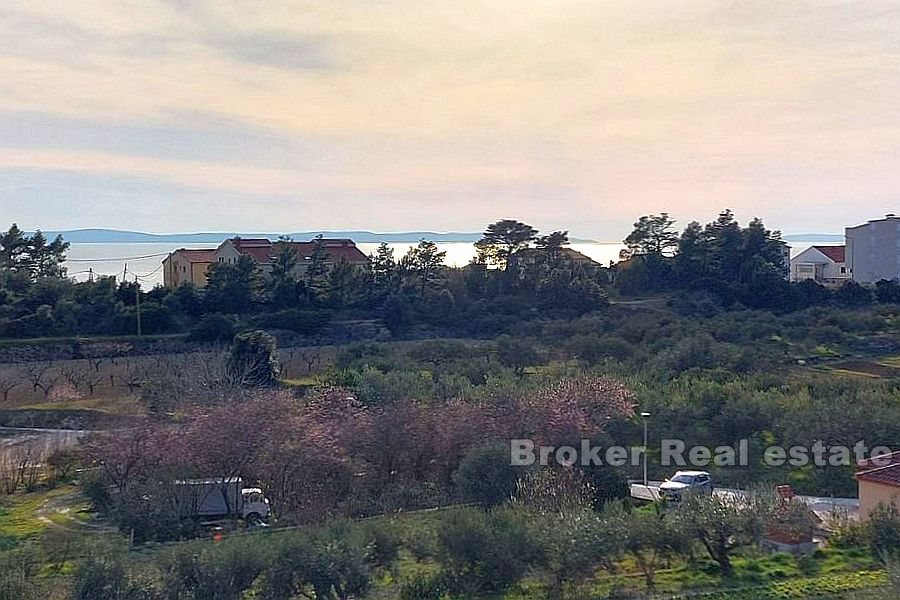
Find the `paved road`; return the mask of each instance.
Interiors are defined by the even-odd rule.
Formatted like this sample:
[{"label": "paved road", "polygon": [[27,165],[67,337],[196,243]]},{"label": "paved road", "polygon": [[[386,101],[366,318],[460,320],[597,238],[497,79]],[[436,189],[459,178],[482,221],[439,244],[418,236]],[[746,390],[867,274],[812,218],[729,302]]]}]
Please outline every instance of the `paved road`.
[{"label": "paved road", "polygon": [[83,434],[87,433],[91,430],[62,429],[42,428],[16,427],[4,427],[0,426],[0,435],[22,433],[51,434],[67,435],[72,434],[85,435]]},{"label": "paved road", "polygon": [[[824,520],[836,509],[846,511],[849,516],[855,518],[859,509],[859,500],[855,498],[832,498],[797,495],[797,497],[807,503],[812,511]],[[650,481],[646,487],[641,483],[631,483],[631,496],[636,499],[647,501],[654,501],[659,499],[659,485],[663,482],[655,481]],[[737,497],[743,496],[745,492],[741,490],[722,488],[715,488],[714,493],[719,495]]]},{"label": "paved road", "polygon": [[36,456],[44,457],[55,450],[69,447],[77,444],[78,440],[85,436],[89,432],[82,430],[35,428],[16,428],[0,427],[0,451],[15,452],[25,448],[30,452],[37,452]]}]

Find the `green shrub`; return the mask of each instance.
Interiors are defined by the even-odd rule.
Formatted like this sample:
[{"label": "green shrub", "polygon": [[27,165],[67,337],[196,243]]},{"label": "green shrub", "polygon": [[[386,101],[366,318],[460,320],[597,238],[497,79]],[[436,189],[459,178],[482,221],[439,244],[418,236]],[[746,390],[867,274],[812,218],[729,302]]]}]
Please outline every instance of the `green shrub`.
[{"label": "green shrub", "polygon": [[47,586],[41,582],[36,577],[40,568],[39,558],[34,548],[5,553],[0,559],[0,600],[46,600],[48,591]]},{"label": "green shrub", "polygon": [[573,337],[567,345],[567,351],[574,357],[591,365],[599,364],[605,359],[609,358],[620,361],[626,360],[634,355],[635,349],[633,345],[622,339],[610,336],[601,337],[595,334],[580,334]]},{"label": "green shrub", "polygon": [[183,545],[162,559],[161,568],[165,598],[188,598],[192,600],[239,600],[270,563],[270,552],[265,540],[239,540],[233,539],[224,541],[212,546],[207,542],[196,542]]},{"label": "green shrub", "polygon": [[280,371],[275,341],[273,337],[261,330],[257,330],[236,334],[232,343],[228,359],[228,372],[236,383],[253,387],[266,386],[274,384]]},{"label": "green shrub", "polygon": [[310,589],[314,592],[314,599],[336,600],[363,595],[371,585],[373,561],[370,542],[365,541],[365,536],[359,536],[347,523],[338,523],[328,527],[291,534],[278,545],[265,577],[264,590],[265,597],[274,599],[291,598]]},{"label": "green shrub", "polygon": [[330,321],[330,316],[327,312],[311,310],[288,309],[260,315],[251,320],[254,326],[266,329],[280,329],[289,330],[302,335],[312,335],[318,333]]},{"label": "green shrub", "polygon": [[363,525],[358,531],[368,549],[368,557],[374,566],[383,568],[389,567],[398,559],[402,541],[398,533],[390,523],[376,522]]},{"label": "green shrub", "polygon": [[448,584],[453,592],[469,597],[484,593],[501,593],[517,583],[526,573],[535,556],[529,550],[535,546],[523,521],[516,512],[507,510],[486,513],[477,509],[465,509],[450,513],[438,533],[439,559]]},{"label": "green shrub", "polygon": [[401,586],[400,593],[400,600],[441,600],[446,597],[450,590],[445,577],[442,573],[425,574],[419,573]]},{"label": "green shrub", "polygon": [[506,502],[514,495],[519,474],[518,470],[510,464],[510,454],[509,445],[502,443],[496,443],[475,448],[469,451],[452,477],[460,496],[464,501],[478,503],[488,508]]},{"label": "green shrub", "polygon": [[896,557],[900,548],[900,510],[894,503],[886,505],[880,504],[870,513],[866,526],[871,547],[878,557],[885,559]]},{"label": "green shrub", "polygon": [[857,548],[870,546],[869,530],[865,524],[861,523],[857,520],[849,517],[846,512],[836,513],[831,515],[831,520],[833,531],[828,541],[830,547],[837,548]]},{"label": "green shrub", "polygon": [[234,336],[237,327],[235,319],[231,316],[220,313],[211,313],[206,315],[195,325],[189,330],[188,339],[192,341],[205,342],[223,342],[231,340]]},{"label": "green shrub", "polygon": [[[108,555],[90,556],[79,564],[73,576],[73,586],[70,596],[71,600],[152,600],[163,598],[153,586],[145,582],[141,582],[132,577],[126,570],[122,557],[117,553]],[[202,598],[195,595],[190,598]]]}]

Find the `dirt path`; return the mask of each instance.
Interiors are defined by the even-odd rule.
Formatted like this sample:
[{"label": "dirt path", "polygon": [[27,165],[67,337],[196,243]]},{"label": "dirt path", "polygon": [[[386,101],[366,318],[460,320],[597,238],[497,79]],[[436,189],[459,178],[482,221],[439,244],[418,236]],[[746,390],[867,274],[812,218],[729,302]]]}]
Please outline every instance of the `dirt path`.
[{"label": "dirt path", "polygon": [[[93,515],[88,512],[89,505],[83,495],[76,490],[68,493],[54,496],[44,501],[36,511],[37,518],[51,528],[81,534],[104,534],[113,533],[117,530],[109,524],[95,521]],[[85,520],[78,519],[78,515],[87,516]]]}]

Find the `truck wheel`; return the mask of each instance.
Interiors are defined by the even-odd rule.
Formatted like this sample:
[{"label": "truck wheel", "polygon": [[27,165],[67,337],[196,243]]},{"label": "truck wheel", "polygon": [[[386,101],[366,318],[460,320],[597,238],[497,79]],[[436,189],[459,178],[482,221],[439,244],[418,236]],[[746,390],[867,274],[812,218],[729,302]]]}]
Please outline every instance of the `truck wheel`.
[{"label": "truck wheel", "polygon": [[252,527],[259,525],[262,521],[261,515],[257,513],[249,513],[245,518],[245,525]]}]

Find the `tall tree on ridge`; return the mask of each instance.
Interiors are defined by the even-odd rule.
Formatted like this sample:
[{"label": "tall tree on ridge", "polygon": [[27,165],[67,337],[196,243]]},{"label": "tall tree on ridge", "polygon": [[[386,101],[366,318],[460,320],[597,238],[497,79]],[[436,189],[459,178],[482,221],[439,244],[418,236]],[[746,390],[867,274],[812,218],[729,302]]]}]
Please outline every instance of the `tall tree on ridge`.
[{"label": "tall tree on ridge", "polygon": [[627,248],[626,257],[641,255],[650,255],[658,257],[675,255],[678,245],[678,235],[673,226],[676,221],[664,212],[657,215],[644,215],[634,224],[634,228],[624,241]]},{"label": "tall tree on ridge", "polygon": [[371,277],[373,294],[376,302],[382,301],[391,294],[397,291],[398,283],[398,266],[394,258],[394,250],[385,242],[381,242],[376,251],[370,258],[369,265]]},{"label": "tall tree on ridge", "polygon": [[0,270],[18,270],[27,267],[27,261],[28,239],[20,228],[14,222],[9,229],[4,233],[0,234]]},{"label": "tall tree on ridge", "polygon": [[299,261],[292,239],[287,236],[280,236],[278,240],[274,245],[275,254],[268,286],[272,302],[276,306],[286,308],[297,304],[300,299],[300,284],[295,274]]},{"label": "tall tree on ridge", "polygon": [[310,302],[313,303],[318,303],[322,301],[326,298],[328,291],[328,254],[324,243],[322,233],[315,237],[313,251],[310,256],[308,265],[305,272],[305,279]]},{"label": "tall tree on ridge", "polygon": [[212,310],[225,313],[245,313],[251,310],[254,304],[258,299],[261,285],[256,263],[251,257],[242,254],[234,264],[224,263],[212,263],[209,269],[206,292],[206,300]]},{"label": "tall tree on ridge", "polygon": [[710,242],[703,228],[699,222],[693,221],[686,226],[679,239],[678,246],[678,252],[676,256],[676,268],[679,279],[685,284],[707,275],[709,271],[711,256]]},{"label": "tall tree on ridge", "polygon": [[712,246],[712,268],[717,276],[727,281],[737,281],[740,275],[742,259],[743,239],[741,229],[730,209],[726,209],[720,213],[717,219],[705,226],[704,231]]},{"label": "tall tree on ridge", "polygon": [[555,231],[547,235],[537,237],[535,241],[535,245],[538,249],[550,251],[557,251],[569,244],[568,230],[562,231]]},{"label": "tall tree on ridge", "polygon": [[437,282],[444,267],[445,251],[439,251],[437,245],[432,241],[422,239],[417,246],[410,248],[402,261],[404,269],[417,280],[418,293],[423,296],[427,288]]},{"label": "tall tree on ridge", "polygon": [[483,234],[482,238],[475,243],[478,261],[484,264],[495,265],[505,270],[511,255],[518,251],[528,247],[539,231],[529,225],[512,219],[504,219],[489,225]]}]

